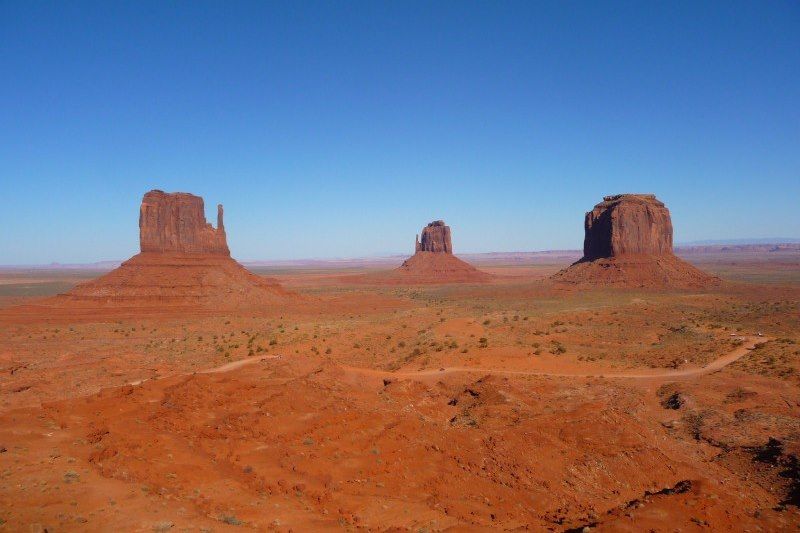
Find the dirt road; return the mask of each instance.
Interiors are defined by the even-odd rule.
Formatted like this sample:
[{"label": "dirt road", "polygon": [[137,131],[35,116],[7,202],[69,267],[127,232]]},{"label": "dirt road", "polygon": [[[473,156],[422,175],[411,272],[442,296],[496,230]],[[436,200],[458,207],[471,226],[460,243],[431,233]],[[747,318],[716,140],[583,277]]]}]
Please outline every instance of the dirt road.
[{"label": "dirt road", "polygon": [[505,370],[501,369],[474,367],[448,367],[435,370],[425,370],[406,372],[396,372],[354,367],[344,367],[346,371],[367,375],[380,377],[411,378],[467,372],[496,375],[546,376],[559,377],[592,377],[638,379],[667,379],[693,377],[717,371],[741,358],[754,348],[756,343],[771,340],[765,337],[742,337],[746,342],[723,356],[703,367],[679,370],[655,369],[644,371],[587,373],[571,372],[531,371]]},{"label": "dirt road", "polygon": [[[717,371],[736,361],[753,349],[756,343],[770,341],[768,337],[754,337],[742,336],[744,343],[725,355],[703,367],[678,370],[660,369],[655,369],[643,371],[582,373],[578,372],[526,371],[476,367],[464,367],[460,366],[414,371],[388,371],[357,367],[343,366],[342,369],[346,372],[375,377],[402,379],[410,379],[458,373],[477,373],[495,375],[541,376],[560,377],[594,377],[632,379],[666,379],[687,378],[706,374]],[[200,373],[219,373],[231,371],[261,361],[281,358],[281,355],[271,355],[250,357],[201,371]],[[140,380],[129,384],[137,385],[147,380]]]}]

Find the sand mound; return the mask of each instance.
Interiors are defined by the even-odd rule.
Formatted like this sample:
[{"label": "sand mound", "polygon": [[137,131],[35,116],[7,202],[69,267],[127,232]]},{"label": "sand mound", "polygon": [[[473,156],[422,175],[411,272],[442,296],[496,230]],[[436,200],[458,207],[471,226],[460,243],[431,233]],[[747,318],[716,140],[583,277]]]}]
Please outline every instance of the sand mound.
[{"label": "sand mound", "polygon": [[551,278],[555,283],[583,287],[604,287],[636,288],[649,287],[701,288],[721,283],[719,278],[709,275],[690,264],[673,255],[627,255],[618,257],[597,259],[592,261],[581,260],[555,274]]},{"label": "sand mound", "polygon": [[417,235],[415,243],[415,254],[404,262],[401,266],[390,272],[350,277],[348,281],[367,283],[390,284],[435,284],[458,283],[476,283],[487,282],[493,277],[489,274],[481,271],[453,255],[451,228],[441,220],[436,220],[426,225],[421,232],[422,238]]},{"label": "sand mound", "polygon": [[179,306],[229,308],[252,305],[256,306],[292,296],[274,280],[253,274],[230,257],[219,255],[150,253],[144,252],[133,257],[111,272],[94,280],[79,285],[67,293],[57,296],[50,301],[55,304],[92,307],[115,306]]},{"label": "sand mound", "polygon": [[488,281],[493,276],[477,269],[468,263],[451,254],[446,254],[421,251],[412,256],[393,272],[400,277],[421,278],[454,282],[477,281]]},{"label": "sand mound", "polygon": [[344,281],[393,285],[468,283],[484,283],[490,281],[493,276],[476,268],[451,254],[420,251],[408,259],[398,268],[389,272],[384,272],[343,278]]}]

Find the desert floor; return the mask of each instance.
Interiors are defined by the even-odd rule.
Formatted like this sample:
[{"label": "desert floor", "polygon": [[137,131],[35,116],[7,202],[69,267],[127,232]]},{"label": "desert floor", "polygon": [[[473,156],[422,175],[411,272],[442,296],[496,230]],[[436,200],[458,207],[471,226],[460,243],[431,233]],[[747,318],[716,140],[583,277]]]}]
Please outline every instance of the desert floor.
[{"label": "desert floor", "polygon": [[724,284],[703,291],[561,290],[543,281],[562,264],[479,266],[498,277],[490,284],[405,287],[347,283],[359,270],[300,269],[261,270],[302,296],[287,305],[222,313],[133,309],[58,313],[36,306],[37,298],[62,292],[98,273],[56,270],[0,271],[0,531],[42,531],[411,530],[418,531],[495,529],[652,531],[756,531],[797,530],[800,516],[800,256],[698,257],[695,264],[724,278]]}]

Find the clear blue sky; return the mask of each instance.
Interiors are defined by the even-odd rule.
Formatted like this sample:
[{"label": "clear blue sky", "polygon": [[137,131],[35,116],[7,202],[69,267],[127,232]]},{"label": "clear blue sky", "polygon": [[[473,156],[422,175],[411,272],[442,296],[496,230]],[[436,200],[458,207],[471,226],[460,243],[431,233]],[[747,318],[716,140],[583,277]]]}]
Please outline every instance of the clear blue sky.
[{"label": "clear blue sky", "polygon": [[152,188],[203,195],[208,216],[223,202],[232,254],[241,259],[332,257],[411,252],[415,234],[430,220],[442,218],[452,226],[456,253],[580,248],[583,214],[607,193],[655,192],[672,210],[676,241],[761,237],[800,237],[800,7],[797,1],[733,2],[511,2],[507,1],[229,2],[37,2],[0,0],[0,179],[2,186],[0,265],[123,259],[138,251],[138,207],[143,193]]}]

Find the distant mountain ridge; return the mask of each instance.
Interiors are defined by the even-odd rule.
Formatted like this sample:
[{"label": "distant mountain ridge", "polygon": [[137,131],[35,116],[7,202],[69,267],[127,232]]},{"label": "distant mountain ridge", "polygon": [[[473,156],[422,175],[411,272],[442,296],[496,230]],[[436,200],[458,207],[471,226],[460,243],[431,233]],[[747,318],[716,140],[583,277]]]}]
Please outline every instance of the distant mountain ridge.
[{"label": "distant mountain ridge", "polygon": [[[800,239],[754,239],[760,242],[749,239],[718,241],[694,241],[676,245],[675,251],[678,256],[709,254],[742,253],[800,253]],[[409,257],[407,253],[389,255],[349,258],[266,260],[240,261],[244,265],[251,268],[290,268],[294,267],[313,268],[337,268],[396,267]],[[478,264],[502,263],[509,264],[534,264],[559,263],[575,261],[581,257],[582,250],[556,250],[454,254],[467,261]],[[39,265],[0,265],[0,270],[85,270],[108,271],[118,267],[122,261],[109,260],[90,263],[54,263]]]},{"label": "distant mountain ridge", "polygon": [[766,244],[777,244],[800,243],[800,238],[749,238],[747,239],[717,239],[690,241],[682,242],[676,244],[676,247],[702,246],[713,245],[743,245]]}]

